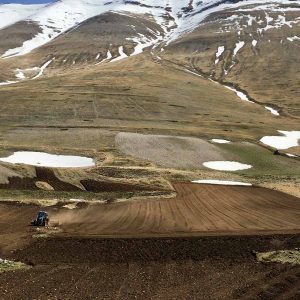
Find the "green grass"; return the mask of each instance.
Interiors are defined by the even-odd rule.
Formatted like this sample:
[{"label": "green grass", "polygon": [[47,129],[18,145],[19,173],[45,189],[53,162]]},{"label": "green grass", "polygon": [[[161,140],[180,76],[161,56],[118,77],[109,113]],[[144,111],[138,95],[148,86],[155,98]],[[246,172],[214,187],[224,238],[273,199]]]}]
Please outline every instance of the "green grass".
[{"label": "green grass", "polygon": [[257,253],[256,256],[258,261],[263,262],[275,262],[284,264],[286,263],[294,265],[300,265],[300,251],[298,250],[282,250],[278,251],[274,251],[261,253]]},{"label": "green grass", "polygon": [[223,144],[218,146],[223,149],[228,151],[228,158],[239,161],[239,162],[252,165],[253,168],[245,171],[241,171],[236,173],[252,177],[284,176],[300,177],[300,162],[294,159],[289,158],[279,155],[273,155],[272,151],[258,145],[246,143],[232,143],[228,144]]}]

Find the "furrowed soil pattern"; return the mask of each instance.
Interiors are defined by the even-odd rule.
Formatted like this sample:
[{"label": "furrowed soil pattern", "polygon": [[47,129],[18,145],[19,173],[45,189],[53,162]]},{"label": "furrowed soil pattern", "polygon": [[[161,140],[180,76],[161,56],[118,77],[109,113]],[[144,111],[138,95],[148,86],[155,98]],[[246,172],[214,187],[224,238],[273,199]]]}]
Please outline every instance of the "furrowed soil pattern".
[{"label": "furrowed soil pattern", "polygon": [[57,299],[129,299],[133,298],[158,299],[183,299],[190,297],[197,299],[297,299],[299,291],[300,266],[257,263],[255,253],[283,249],[294,249],[299,246],[300,220],[299,216],[300,202],[299,198],[263,188],[204,185],[176,182],[174,186],[178,194],[175,199],[141,200],[120,203],[98,204],[69,211],[58,204],[47,209],[52,219],[60,222],[60,232],[46,238],[34,239],[35,230],[26,225],[41,207],[16,203],[0,203],[0,256],[31,265],[31,269],[5,273],[0,276],[0,292],[4,299],[40,299],[44,298]]},{"label": "furrowed soil pattern", "polygon": [[300,199],[283,193],[263,188],[230,186],[199,185],[191,183],[173,183],[178,196],[173,199],[159,199],[139,200],[98,206],[96,210],[94,206],[81,210],[58,212],[55,217],[67,234],[75,235],[127,235],[131,236],[142,235],[161,235],[168,236],[184,234],[234,234],[238,233],[251,234],[258,232],[279,232],[283,230],[300,231]]}]

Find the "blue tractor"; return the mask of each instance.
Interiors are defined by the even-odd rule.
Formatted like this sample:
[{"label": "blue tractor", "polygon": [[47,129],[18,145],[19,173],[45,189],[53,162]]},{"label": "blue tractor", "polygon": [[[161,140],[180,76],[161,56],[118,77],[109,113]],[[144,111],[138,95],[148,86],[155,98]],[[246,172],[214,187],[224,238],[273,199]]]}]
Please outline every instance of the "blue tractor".
[{"label": "blue tractor", "polygon": [[36,219],[31,222],[31,225],[36,226],[48,226],[49,220],[48,213],[45,211],[40,211],[37,216]]}]

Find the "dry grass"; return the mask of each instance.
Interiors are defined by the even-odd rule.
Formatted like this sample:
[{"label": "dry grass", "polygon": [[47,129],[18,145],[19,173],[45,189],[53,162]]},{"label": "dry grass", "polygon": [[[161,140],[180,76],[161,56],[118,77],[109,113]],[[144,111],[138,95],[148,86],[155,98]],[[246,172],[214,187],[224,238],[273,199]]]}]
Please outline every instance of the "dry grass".
[{"label": "dry grass", "polygon": [[[298,108],[298,85],[296,73],[299,58],[295,56],[295,44],[279,43],[278,36],[290,34],[279,29],[277,33],[267,33],[257,47],[260,53],[254,53],[248,44],[238,55],[238,62],[227,79],[222,78],[220,70],[214,70],[214,60],[217,47],[222,43],[229,49],[233,48],[236,41],[235,33],[215,34],[221,22],[209,23],[174,43],[162,53],[156,53],[164,59],[159,60],[149,52],[118,62],[95,65],[96,53],[103,52],[111,42],[107,36],[113,36],[113,43],[121,43],[124,39],[123,25],[129,20],[126,16],[107,15],[91,20],[78,29],[59,38],[26,56],[0,61],[0,69],[6,75],[8,70],[40,65],[50,56],[55,55],[56,59],[39,80],[30,80],[14,85],[1,87],[0,99],[2,106],[0,113],[0,145],[3,155],[19,150],[34,150],[65,154],[76,154],[95,157],[97,161],[97,170],[89,172],[81,170],[57,170],[55,176],[82,189],[81,179],[115,180],[119,182],[132,182],[167,187],[166,178],[194,179],[212,177],[226,177],[227,173],[204,170],[200,172],[201,160],[190,162],[190,153],[181,154],[175,158],[171,155],[147,162],[148,157],[136,155],[132,157],[118,151],[125,145],[115,146],[115,137],[121,132],[176,136],[190,138],[200,138],[207,141],[213,138],[225,138],[233,141],[257,143],[262,136],[277,134],[276,130],[296,130],[299,122],[295,118]],[[236,146],[218,147],[220,154],[255,165],[251,171],[233,175],[260,184],[274,184],[276,188],[298,195],[296,183],[299,179],[298,160],[270,156],[267,150],[257,147],[254,151]],[[284,113],[278,118],[274,117],[261,106],[243,102],[232,92],[219,85],[186,72],[184,67],[193,68],[208,75],[215,74],[216,78],[237,84],[246,90],[258,101],[278,105]],[[29,167],[5,165],[0,177],[0,181],[6,182],[13,175],[24,177],[35,177],[34,170]],[[181,159],[189,162],[188,169],[199,168],[188,174],[177,166],[166,163],[171,158],[181,163]],[[106,177],[97,173],[102,166],[121,169]],[[84,49],[76,42],[80,37],[91,41],[91,36],[97,39],[97,43],[84,45]],[[155,171],[142,177],[134,172],[135,167]],[[159,149],[158,153],[175,153],[172,148]],[[291,186],[291,191],[279,184],[282,179]],[[157,167],[156,163],[172,168],[167,170]],[[138,141],[130,145],[135,151],[139,145]],[[98,31],[99,22],[105,27],[103,32]],[[249,44],[248,36],[244,31],[242,37]],[[144,20],[146,25],[152,28],[153,22]],[[135,18],[136,26],[141,26],[140,20]],[[293,153],[298,153],[300,147],[293,149]],[[132,168],[128,173],[121,168]],[[117,24],[111,28],[110,22]],[[105,30],[115,30],[114,34]],[[46,185],[38,185],[43,189]],[[73,66],[74,59],[78,62]]]},{"label": "dry grass", "polygon": [[256,256],[258,261],[263,262],[273,262],[285,264],[300,265],[300,251],[298,250],[282,250],[278,251],[274,251],[261,253],[257,253]]},{"label": "dry grass", "polygon": [[10,261],[6,260],[1,260],[0,258],[0,274],[5,272],[21,270],[22,269],[27,269],[31,267],[23,263],[19,262]]}]

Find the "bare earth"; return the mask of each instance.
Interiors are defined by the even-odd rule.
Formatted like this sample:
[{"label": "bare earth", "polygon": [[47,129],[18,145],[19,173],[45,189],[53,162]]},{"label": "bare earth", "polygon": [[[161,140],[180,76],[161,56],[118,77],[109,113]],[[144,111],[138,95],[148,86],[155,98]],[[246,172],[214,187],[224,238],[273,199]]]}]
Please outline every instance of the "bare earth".
[{"label": "bare earth", "polygon": [[217,233],[224,234],[246,234],[264,231],[271,232],[282,232],[290,230],[296,230],[300,232],[300,199],[283,193],[263,188],[228,186],[202,185],[190,183],[175,183],[174,186],[178,194],[175,199],[148,200],[134,201],[101,206],[96,208],[93,206],[79,211],[75,210],[64,212],[60,212],[54,216],[66,233],[73,235],[128,235],[132,236],[145,235],[180,235]]},{"label": "bare earth", "polygon": [[162,166],[173,168],[178,168],[195,169],[204,168],[202,164],[207,161],[212,160],[220,160],[224,159],[222,151],[215,146],[204,140],[196,138],[172,136],[160,135],[150,135],[122,132],[116,135],[116,147],[124,153],[131,156],[150,161]]},{"label": "bare earth", "polygon": [[160,299],[299,299],[300,266],[257,263],[254,252],[282,249],[293,249],[299,245],[300,237],[300,199],[283,193],[262,188],[216,186],[185,183],[174,183],[178,196],[174,199],[149,200],[87,206],[79,203],[76,209],[67,210],[61,202],[48,209],[52,222],[61,222],[58,232],[49,230],[50,236],[46,237],[34,238],[39,232],[27,225],[41,207],[16,203],[0,203],[0,256],[29,264],[33,268],[0,274],[0,299]]}]

